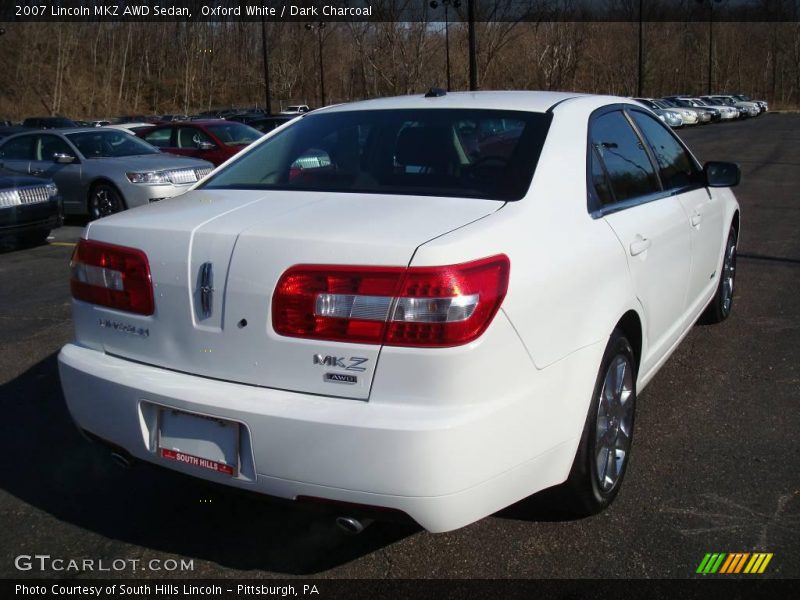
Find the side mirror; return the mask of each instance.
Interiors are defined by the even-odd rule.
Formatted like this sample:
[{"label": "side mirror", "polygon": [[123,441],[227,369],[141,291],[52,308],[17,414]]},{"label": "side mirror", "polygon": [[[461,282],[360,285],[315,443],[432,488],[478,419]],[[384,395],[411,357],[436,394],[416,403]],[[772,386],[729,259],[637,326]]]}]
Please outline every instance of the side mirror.
[{"label": "side mirror", "polygon": [[71,155],[62,153],[55,153],[53,156],[53,161],[58,164],[70,164],[75,161],[75,157]]},{"label": "side mirror", "polygon": [[711,161],[706,163],[703,168],[707,187],[732,187],[738,185],[741,179],[741,173],[739,165],[735,163]]}]

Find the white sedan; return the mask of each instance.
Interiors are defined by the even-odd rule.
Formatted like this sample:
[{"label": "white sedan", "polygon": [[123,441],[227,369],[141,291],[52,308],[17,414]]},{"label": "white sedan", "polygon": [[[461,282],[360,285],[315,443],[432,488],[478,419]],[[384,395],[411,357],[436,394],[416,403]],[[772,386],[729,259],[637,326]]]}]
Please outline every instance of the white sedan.
[{"label": "white sedan", "polygon": [[547,487],[558,486],[560,505],[581,516],[603,510],[619,492],[631,447],[636,399],[699,318],[722,322],[731,311],[740,220],[738,203],[729,188],[739,182],[739,167],[730,163],[699,164],[682,142],[648,108],[624,98],[546,92],[437,93],[425,96],[381,99],[320,109],[273,131],[177,199],[130,210],[89,224],[70,263],[76,340],[62,348],[58,362],[67,405],[78,427],[126,462],[136,458],[215,482],[283,498],[331,501],[341,508],[342,524],[359,531],[361,517],[377,509],[401,511],[434,533],[460,528]]}]

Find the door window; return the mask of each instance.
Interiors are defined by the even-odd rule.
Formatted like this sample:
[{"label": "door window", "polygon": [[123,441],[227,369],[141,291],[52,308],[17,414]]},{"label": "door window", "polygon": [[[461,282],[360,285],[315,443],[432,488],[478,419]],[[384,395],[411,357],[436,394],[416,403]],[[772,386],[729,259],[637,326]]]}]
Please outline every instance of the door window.
[{"label": "door window", "polygon": [[41,161],[54,161],[54,154],[64,154],[72,156],[74,153],[67,144],[61,139],[52,135],[43,135],[38,137],[35,145],[34,160]]},{"label": "door window", "polygon": [[659,172],[664,189],[671,190],[689,186],[696,182],[699,171],[693,160],[683,147],[663,125],[648,115],[638,111],[631,111],[630,115],[649,144],[658,164]]},{"label": "door window", "polygon": [[179,148],[186,148],[197,149],[202,142],[213,143],[210,137],[202,131],[193,127],[178,127],[177,146]]},{"label": "door window", "polygon": [[0,158],[8,160],[33,160],[34,155],[33,148],[34,136],[24,136],[7,141],[0,149]]},{"label": "door window", "polygon": [[[613,111],[599,116],[592,121],[590,137],[592,148],[605,168],[614,198],[618,202],[655,193],[660,191],[659,183],[653,166],[642,142],[621,111]],[[599,186],[595,185],[595,191],[599,199],[608,198],[608,194]]]}]

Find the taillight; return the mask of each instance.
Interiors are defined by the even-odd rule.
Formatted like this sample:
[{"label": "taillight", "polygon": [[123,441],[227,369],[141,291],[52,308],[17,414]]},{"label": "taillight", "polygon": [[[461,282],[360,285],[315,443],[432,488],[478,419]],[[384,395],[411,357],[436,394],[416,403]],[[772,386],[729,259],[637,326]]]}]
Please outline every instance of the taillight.
[{"label": "taillight", "polygon": [[506,255],[498,255],[467,263],[438,267],[369,267],[326,265],[298,265],[287,270],[278,282],[272,305],[273,327],[278,334],[303,338],[387,345],[441,347],[466,344],[480,336],[492,321],[506,294],[511,263]]},{"label": "taillight", "polygon": [[155,311],[151,278],[147,257],[141,250],[94,241],[81,239],[75,249],[70,263],[71,275],[71,290],[73,298],[87,302],[123,311],[146,315],[151,315]]}]

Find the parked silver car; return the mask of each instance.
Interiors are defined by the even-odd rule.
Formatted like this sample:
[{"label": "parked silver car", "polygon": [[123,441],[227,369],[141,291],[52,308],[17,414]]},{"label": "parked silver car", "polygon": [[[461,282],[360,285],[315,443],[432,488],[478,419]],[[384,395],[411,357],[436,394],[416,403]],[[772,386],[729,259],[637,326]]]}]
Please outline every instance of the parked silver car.
[{"label": "parked silver car", "polygon": [[740,115],[738,108],[720,103],[715,103],[709,100],[696,97],[687,98],[702,107],[714,108],[720,112],[720,117],[722,121],[738,119]]},{"label": "parked silver car", "polygon": [[89,214],[93,219],[109,215],[119,211],[176,196],[188,190],[190,186],[210,172],[214,166],[207,161],[162,153],[156,148],[127,132],[105,128],[83,128],[77,129],[27,132],[7,137],[0,142],[0,167],[18,173],[49,177],[56,183],[63,197],[64,214]]},{"label": "parked silver car", "polygon": [[756,104],[760,109],[762,113],[768,111],[768,103],[763,100],[755,100],[745,95],[737,94],[732,96],[732,98],[738,101],[745,102],[751,102]]},{"label": "parked silver car", "polygon": [[[670,107],[661,101],[649,98],[632,98],[653,111],[660,111],[663,113],[669,113],[677,117],[682,121],[679,126],[696,124],[700,121],[696,112],[686,109]],[[670,126],[675,127],[671,123]]]},{"label": "parked silver car", "polygon": [[760,114],[761,110],[757,104],[753,102],[744,102],[736,100],[731,96],[727,95],[715,95],[711,96],[703,96],[700,98],[709,100],[721,104],[735,107],[740,110],[740,115],[746,117],[754,117]]},{"label": "parked silver car", "polygon": [[[671,108],[679,110],[690,111],[696,115],[697,119],[696,123],[705,124],[710,123],[712,119],[711,114],[704,109],[684,105],[670,98],[663,98],[657,99],[654,101],[664,108]],[[686,116],[682,114],[686,123],[687,121]]]}]

